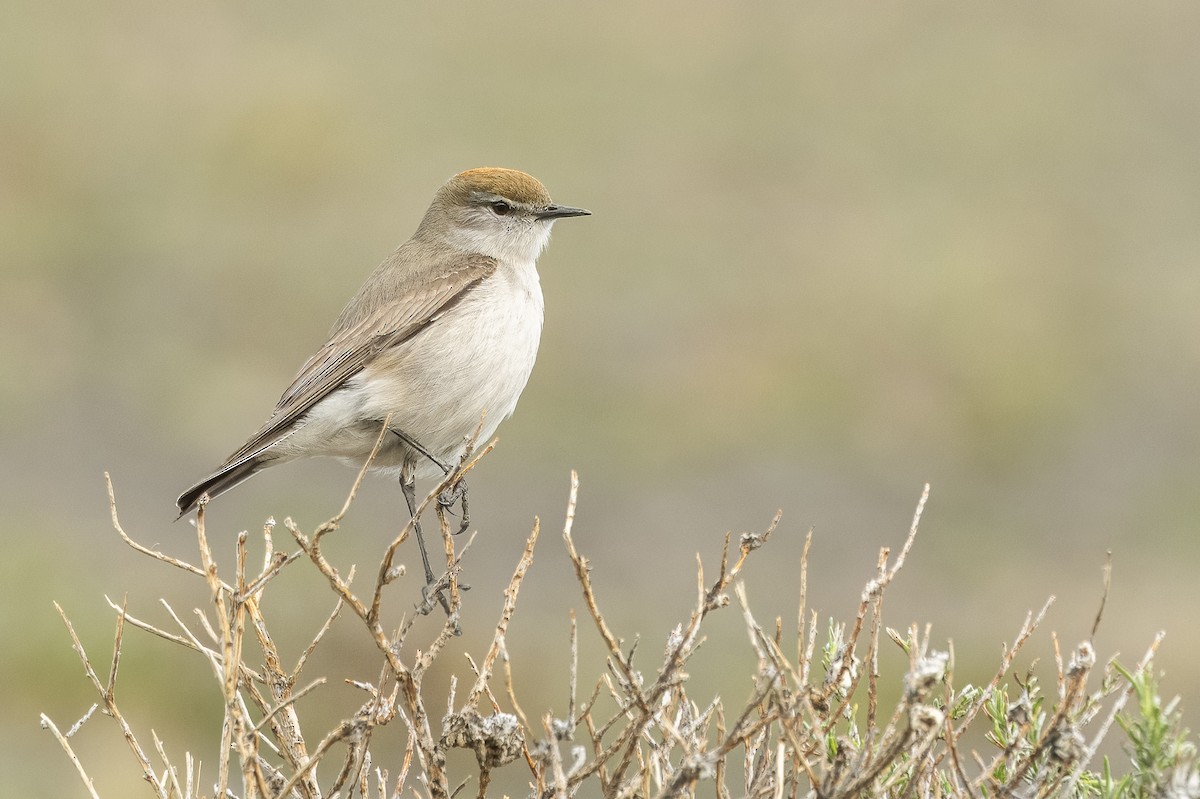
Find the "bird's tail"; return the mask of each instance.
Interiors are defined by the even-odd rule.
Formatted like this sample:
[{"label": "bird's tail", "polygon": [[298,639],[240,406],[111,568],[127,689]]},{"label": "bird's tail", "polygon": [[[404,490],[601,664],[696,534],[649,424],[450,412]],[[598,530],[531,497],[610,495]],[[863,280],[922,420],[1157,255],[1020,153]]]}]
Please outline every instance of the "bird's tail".
[{"label": "bird's tail", "polygon": [[180,512],[179,519],[195,508],[203,495],[207,494],[210,499],[219,496],[247,479],[270,462],[270,458],[254,457],[244,460],[224,465],[216,472],[185,491],[177,500],[177,506]]}]

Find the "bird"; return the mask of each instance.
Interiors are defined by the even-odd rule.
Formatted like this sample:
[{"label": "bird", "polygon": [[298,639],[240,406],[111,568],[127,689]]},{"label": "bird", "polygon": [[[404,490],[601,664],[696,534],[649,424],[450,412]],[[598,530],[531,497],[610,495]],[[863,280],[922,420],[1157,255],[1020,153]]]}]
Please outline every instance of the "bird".
[{"label": "bird", "polygon": [[[544,304],[536,262],[550,240],[552,225],[559,219],[591,215],[584,209],[554,203],[542,182],[515,169],[484,167],[457,173],[438,189],[414,233],[374,270],[338,316],[325,343],[305,362],[261,428],[209,475],[184,491],[176,500],[180,519],[205,498],[214,499],[268,467],[311,456],[331,456],[361,467],[375,447],[386,419],[389,427],[370,468],[398,477],[416,524],[415,478],[446,475],[464,452],[472,432],[487,440],[513,412],[534,366],[543,327]],[[415,526],[429,584],[433,577],[419,527]],[[463,493],[463,524],[469,518]]]}]

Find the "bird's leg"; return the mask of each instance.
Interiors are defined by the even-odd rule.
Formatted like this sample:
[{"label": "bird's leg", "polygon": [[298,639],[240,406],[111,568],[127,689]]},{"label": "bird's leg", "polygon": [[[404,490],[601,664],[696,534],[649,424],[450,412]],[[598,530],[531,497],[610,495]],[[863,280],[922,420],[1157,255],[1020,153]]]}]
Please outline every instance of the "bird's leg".
[{"label": "bird's leg", "polygon": [[[417,514],[417,503],[415,491],[415,479],[408,468],[404,468],[399,480],[413,523],[413,529],[418,544],[427,582],[421,591],[424,599],[423,607],[429,607],[429,591],[435,580],[433,572],[426,548]],[[446,613],[450,614],[449,602],[440,590],[435,595]]]},{"label": "bird's leg", "polygon": [[415,492],[415,478],[410,474],[402,474],[399,481],[413,522],[414,534],[417,539],[424,568],[427,584],[432,584],[435,580],[424,543],[419,520],[417,516],[417,504]]},{"label": "bird's leg", "polygon": [[[456,534],[461,534],[469,527],[470,519],[467,496],[467,486],[465,482],[460,480],[453,488],[442,492],[438,496],[438,502],[443,508],[450,509],[461,499],[462,505],[462,515],[459,529]],[[453,467],[438,458],[416,440],[402,431],[392,428],[391,431],[412,448],[436,465],[442,470],[444,475],[448,475]]]},{"label": "bird's leg", "polygon": [[444,474],[449,474],[452,467],[434,455],[415,439],[404,432],[390,427],[390,431],[412,448],[432,462],[442,470]]}]

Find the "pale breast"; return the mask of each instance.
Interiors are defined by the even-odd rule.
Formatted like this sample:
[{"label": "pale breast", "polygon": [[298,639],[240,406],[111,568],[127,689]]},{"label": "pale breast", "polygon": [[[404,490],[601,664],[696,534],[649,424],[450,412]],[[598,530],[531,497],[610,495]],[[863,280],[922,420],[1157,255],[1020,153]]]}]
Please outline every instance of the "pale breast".
[{"label": "pale breast", "polygon": [[401,429],[444,460],[454,460],[461,451],[464,438],[472,433],[486,412],[481,440],[489,438],[502,420],[512,413],[533,369],[543,322],[543,300],[536,270],[531,262],[519,268],[501,269],[470,291],[424,331],[392,352],[379,355],[349,387],[362,418],[380,419],[391,412],[393,426]]}]

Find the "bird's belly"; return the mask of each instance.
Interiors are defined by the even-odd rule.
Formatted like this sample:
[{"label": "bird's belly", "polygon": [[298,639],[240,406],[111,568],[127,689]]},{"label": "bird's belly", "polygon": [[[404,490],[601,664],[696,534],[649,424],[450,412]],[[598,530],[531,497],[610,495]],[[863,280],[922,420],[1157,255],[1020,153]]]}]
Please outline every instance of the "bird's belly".
[{"label": "bird's belly", "polygon": [[[365,369],[313,408],[294,437],[298,446],[322,439],[321,453],[360,461],[369,453],[381,430],[382,420],[390,415],[390,427],[412,438],[445,463],[455,461],[482,420],[480,444],[490,438],[501,421],[512,413],[533,369],[542,327],[541,294],[513,293],[498,297],[497,292],[480,291],[467,296],[426,329],[392,351],[379,354]],[[398,468],[414,454],[397,436],[388,435],[374,465],[380,468]],[[420,456],[414,460],[418,476],[440,475],[440,469]]]}]

